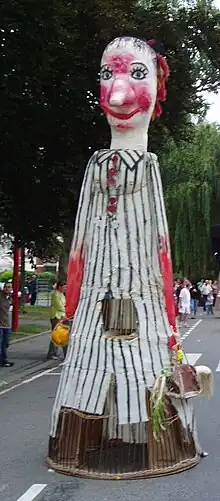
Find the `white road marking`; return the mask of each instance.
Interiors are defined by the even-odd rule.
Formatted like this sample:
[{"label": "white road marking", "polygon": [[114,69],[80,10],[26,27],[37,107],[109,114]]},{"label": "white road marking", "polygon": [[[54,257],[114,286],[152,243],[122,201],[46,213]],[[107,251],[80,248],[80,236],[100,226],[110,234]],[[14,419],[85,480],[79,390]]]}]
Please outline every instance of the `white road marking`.
[{"label": "white road marking", "polygon": [[48,484],[34,484],[16,501],[33,501],[43,490],[47,485]]},{"label": "white road marking", "polygon": [[53,376],[59,376],[62,374],[59,372],[52,372],[48,374],[44,374],[46,375]]},{"label": "white road marking", "polygon": [[202,356],[202,353],[186,353],[185,356],[184,363],[188,363],[190,365],[194,366],[199,358]]},{"label": "white road marking", "polygon": [[[11,391],[24,385],[32,382],[40,378],[45,375],[49,374],[57,368],[55,367],[56,368],[52,367],[54,368],[49,369],[35,375],[30,378],[24,380],[19,383],[18,383],[11,387],[1,391],[0,389],[0,397]],[[64,364],[62,363],[57,366],[60,367]]]},{"label": "white road marking", "polygon": [[220,360],[216,369],[216,372],[220,372]]},{"label": "white road marking", "polygon": [[181,336],[181,341],[184,341],[192,332],[194,330],[199,326],[202,321],[202,319],[199,320],[191,327],[183,334]]}]

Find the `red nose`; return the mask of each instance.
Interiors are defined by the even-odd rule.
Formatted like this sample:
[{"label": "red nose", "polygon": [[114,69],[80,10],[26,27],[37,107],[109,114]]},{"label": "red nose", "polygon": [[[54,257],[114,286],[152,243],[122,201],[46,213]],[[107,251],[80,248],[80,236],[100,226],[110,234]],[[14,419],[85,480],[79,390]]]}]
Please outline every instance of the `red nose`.
[{"label": "red nose", "polygon": [[127,79],[122,77],[120,77],[115,79],[115,80],[112,85],[110,92],[109,99],[109,104],[112,106],[116,106],[129,105],[133,104],[136,100],[136,96],[134,91],[131,85]]}]

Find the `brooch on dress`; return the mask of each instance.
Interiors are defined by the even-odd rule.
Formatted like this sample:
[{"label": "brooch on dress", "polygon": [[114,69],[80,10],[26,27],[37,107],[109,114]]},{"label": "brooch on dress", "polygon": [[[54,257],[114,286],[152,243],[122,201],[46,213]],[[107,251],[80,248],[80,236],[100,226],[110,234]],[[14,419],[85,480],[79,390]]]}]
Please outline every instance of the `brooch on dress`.
[{"label": "brooch on dress", "polygon": [[108,193],[108,202],[107,209],[108,213],[112,220],[116,221],[117,203],[117,188],[116,183],[117,179],[118,167],[119,158],[117,154],[114,154],[113,158],[112,159],[112,165],[109,167],[107,175]]}]

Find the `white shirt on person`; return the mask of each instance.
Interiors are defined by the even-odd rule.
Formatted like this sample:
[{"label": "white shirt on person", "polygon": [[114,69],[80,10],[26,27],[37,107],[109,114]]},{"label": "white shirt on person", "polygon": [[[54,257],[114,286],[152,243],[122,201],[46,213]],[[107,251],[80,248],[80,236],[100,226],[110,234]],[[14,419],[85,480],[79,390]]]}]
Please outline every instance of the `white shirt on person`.
[{"label": "white shirt on person", "polygon": [[208,293],[207,300],[207,304],[206,302],[207,306],[209,305],[213,305],[214,299],[213,295],[211,292],[209,295]]},{"label": "white shirt on person", "polygon": [[202,287],[201,291],[203,295],[209,296],[208,295],[212,291],[212,287],[208,284],[204,284]]},{"label": "white shirt on person", "polygon": [[191,297],[189,289],[185,287],[184,286],[181,290],[179,298],[180,300],[181,305],[187,306],[188,307],[190,305]]}]

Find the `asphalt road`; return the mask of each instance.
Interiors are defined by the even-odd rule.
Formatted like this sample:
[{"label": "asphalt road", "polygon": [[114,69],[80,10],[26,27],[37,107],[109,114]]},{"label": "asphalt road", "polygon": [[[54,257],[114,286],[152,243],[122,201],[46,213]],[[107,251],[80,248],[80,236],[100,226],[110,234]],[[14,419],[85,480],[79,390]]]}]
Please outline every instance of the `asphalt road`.
[{"label": "asphalt road", "polygon": [[210,402],[199,398],[196,402],[198,427],[201,441],[205,449],[210,452],[210,456],[202,460],[197,467],[184,473],[159,479],[135,481],[109,481],[85,480],[62,476],[49,471],[45,463],[45,459],[47,452],[48,434],[51,412],[59,377],[60,367],[48,368],[42,365],[42,370],[28,376],[22,381],[9,380],[11,385],[0,388],[0,501],[85,501],[89,500],[98,501],[184,501],[188,500],[211,501],[220,501],[220,495],[220,351],[220,319],[199,317],[200,321],[190,321],[190,327],[195,327],[192,331],[190,328],[185,336],[184,345],[189,361],[208,365],[213,369],[215,380],[215,396]]}]

